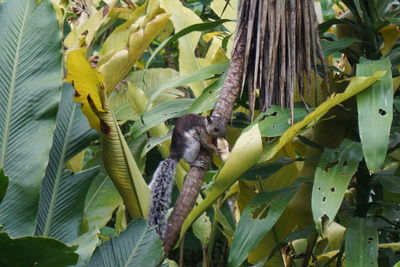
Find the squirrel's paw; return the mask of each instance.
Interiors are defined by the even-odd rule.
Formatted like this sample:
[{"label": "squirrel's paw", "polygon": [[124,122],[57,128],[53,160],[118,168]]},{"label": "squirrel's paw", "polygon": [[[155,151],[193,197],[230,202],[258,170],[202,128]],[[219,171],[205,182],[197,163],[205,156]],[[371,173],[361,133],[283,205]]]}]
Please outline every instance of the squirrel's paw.
[{"label": "squirrel's paw", "polygon": [[202,160],[197,159],[197,160],[192,163],[191,162],[191,166],[198,167],[198,168],[207,169],[207,167],[208,167],[206,162]]}]

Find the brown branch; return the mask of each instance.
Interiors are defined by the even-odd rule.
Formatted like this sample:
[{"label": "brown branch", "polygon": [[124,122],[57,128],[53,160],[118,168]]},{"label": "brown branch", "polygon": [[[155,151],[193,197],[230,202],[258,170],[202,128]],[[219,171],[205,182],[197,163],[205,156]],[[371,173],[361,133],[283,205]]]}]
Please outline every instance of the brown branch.
[{"label": "brown branch", "polygon": [[[164,239],[164,249],[167,255],[173,248],[179,237],[181,228],[184,221],[187,216],[193,208],[202,185],[205,174],[207,170],[195,167],[192,167],[188,173],[182,189],[167,223],[167,227]],[[238,26],[235,44],[232,52],[231,65],[223,86],[217,103],[212,116],[219,116],[226,124],[230,118],[234,104],[241,87],[244,67],[244,55],[246,40],[246,29],[240,29]],[[207,151],[200,151],[199,159],[205,161],[208,167],[212,159],[211,158]]]}]

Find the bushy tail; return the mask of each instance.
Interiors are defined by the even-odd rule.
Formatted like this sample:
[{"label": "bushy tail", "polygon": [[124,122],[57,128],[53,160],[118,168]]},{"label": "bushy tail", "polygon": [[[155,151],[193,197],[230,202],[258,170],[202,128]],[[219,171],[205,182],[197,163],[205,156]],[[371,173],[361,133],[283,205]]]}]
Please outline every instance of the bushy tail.
[{"label": "bushy tail", "polygon": [[156,231],[163,239],[166,228],[166,223],[165,216],[168,210],[170,204],[170,200],[173,184],[175,174],[175,170],[179,160],[169,157],[160,163],[155,172],[152,180],[150,184],[151,192],[151,198],[150,209],[148,219],[148,224],[151,226],[156,226]]}]

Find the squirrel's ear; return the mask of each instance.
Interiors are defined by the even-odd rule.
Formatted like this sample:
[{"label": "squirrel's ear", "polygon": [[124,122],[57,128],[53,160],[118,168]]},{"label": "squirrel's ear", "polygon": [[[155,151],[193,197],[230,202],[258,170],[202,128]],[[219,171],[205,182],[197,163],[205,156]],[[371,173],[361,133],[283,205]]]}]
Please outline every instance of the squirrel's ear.
[{"label": "squirrel's ear", "polygon": [[207,121],[210,125],[213,121],[211,116],[210,116],[205,117],[207,118]]}]

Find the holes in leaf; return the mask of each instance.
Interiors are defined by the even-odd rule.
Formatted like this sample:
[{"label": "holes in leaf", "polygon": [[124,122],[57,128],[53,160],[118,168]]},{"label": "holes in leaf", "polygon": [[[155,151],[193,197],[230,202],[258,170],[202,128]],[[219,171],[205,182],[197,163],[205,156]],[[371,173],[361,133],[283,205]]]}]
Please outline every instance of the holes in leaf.
[{"label": "holes in leaf", "polygon": [[319,192],[322,188],[320,187],[318,187]]},{"label": "holes in leaf", "polygon": [[266,115],[266,117],[273,116],[277,116],[278,112],[276,111],[268,115]]},{"label": "holes in leaf", "polygon": [[323,203],[325,203],[326,199],[325,195],[322,200]]},{"label": "holes in leaf", "polygon": [[373,237],[369,237],[367,242],[370,243],[375,239]]},{"label": "holes in leaf", "polygon": [[381,116],[385,116],[387,112],[383,109],[379,109],[379,113]]},{"label": "holes in leaf", "polygon": [[270,126],[273,128],[274,128],[277,126],[275,125]]},{"label": "holes in leaf", "polygon": [[335,187],[333,187],[329,190],[332,192],[335,192],[336,191]]},{"label": "holes in leaf", "polygon": [[327,163],[324,169],[327,173],[328,171],[328,169],[333,167],[338,164],[338,161],[334,161],[336,162],[331,162]]}]

